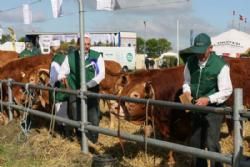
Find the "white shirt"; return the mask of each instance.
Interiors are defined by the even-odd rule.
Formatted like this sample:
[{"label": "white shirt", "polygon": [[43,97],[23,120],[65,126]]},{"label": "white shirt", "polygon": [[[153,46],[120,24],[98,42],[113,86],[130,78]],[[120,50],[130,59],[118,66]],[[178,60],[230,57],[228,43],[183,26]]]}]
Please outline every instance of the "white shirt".
[{"label": "white shirt", "polygon": [[54,87],[55,82],[60,80],[59,76],[58,78],[60,71],[61,67],[60,66],[57,62],[53,62],[51,63],[50,72],[50,85]]},{"label": "white shirt", "polygon": [[[95,72],[95,77],[91,80],[94,80],[98,85],[105,77],[105,65],[104,60],[102,56],[99,56],[97,60],[97,63],[96,64],[99,70],[98,69],[98,74],[96,70]],[[58,78],[63,79],[61,78],[66,78],[66,77],[70,72],[70,67],[68,61],[68,56],[66,56],[66,57],[63,63],[62,63],[60,72],[58,76]],[[85,55],[85,61],[88,57],[88,55]],[[86,69],[89,66],[85,66]]]},{"label": "white shirt", "polygon": [[[213,94],[209,96],[210,103],[213,103],[220,104],[224,102],[229,98],[232,93],[232,89],[233,90],[231,81],[230,76],[230,70],[228,66],[229,65],[224,65],[221,70],[217,77],[218,92],[216,92]],[[190,92],[191,94],[190,82],[191,78],[190,76],[190,72],[186,63],[184,70],[184,77],[183,92]],[[205,66],[207,62],[208,61],[202,62],[199,61],[199,65],[200,69],[203,69]]]}]

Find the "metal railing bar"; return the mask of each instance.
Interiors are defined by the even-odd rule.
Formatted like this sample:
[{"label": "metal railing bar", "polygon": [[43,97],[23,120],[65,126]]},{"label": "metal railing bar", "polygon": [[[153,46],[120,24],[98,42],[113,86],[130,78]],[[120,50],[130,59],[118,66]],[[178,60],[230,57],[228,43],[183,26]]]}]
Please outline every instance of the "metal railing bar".
[{"label": "metal railing bar", "polygon": [[[232,108],[228,107],[212,107],[208,106],[206,107],[193,105],[191,104],[182,104],[177,102],[173,102],[161,100],[151,100],[140,98],[133,98],[125,96],[119,96],[108,94],[100,94],[87,91],[82,93],[85,96],[98,98],[102,99],[113,100],[119,100],[129,102],[141,103],[145,103],[146,104],[148,100],[149,102],[149,104],[154,105],[172,108],[175,109],[185,110],[185,109],[193,111],[204,112],[204,113],[211,112],[218,114],[229,115],[233,114],[232,113]],[[39,86],[31,84],[29,84],[29,88],[40,89],[47,90],[51,90],[55,89],[56,92],[61,92],[65,93],[74,94],[80,97],[80,90],[75,90],[61,89],[44,86]],[[15,85],[24,86],[25,88],[25,85],[27,84],[23,83],[12,81],[12,84]],[[5,80],[3,80],[3,82],[8,82]]]}]

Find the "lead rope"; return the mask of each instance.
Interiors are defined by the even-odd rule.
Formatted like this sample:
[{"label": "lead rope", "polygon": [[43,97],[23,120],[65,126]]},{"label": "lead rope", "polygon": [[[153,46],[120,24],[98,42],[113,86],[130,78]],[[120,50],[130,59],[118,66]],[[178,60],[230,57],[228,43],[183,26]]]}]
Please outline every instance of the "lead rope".
[{"label": "lead rope", "polygon": [[[147,101],[146,106],[146,118],[145,123],[146,125],[144,126],[148,126],[148,117],[149,101],[151,99],[155,99],[155,93],[153,89],[151,83],[150,86],[151,84],[150,88],[151,92],[150,90],[151,93]],[[153,134],[154,139],[156,138],[155,127],[155,118],[153,113],[154,107],[155,106],[151,105],[150,113],[152,122]],[[144,134],[145,146],[145,153],[147,162],[148,162],[147,149],[148,149],[147,144],[147,140],[145,135]],[[155,161],[156,159],[154,154],[154,161],[153,166],[155,166]]]},{"label": "lead rope", "polygon": [[[145,133],[147,129],[145,129],[144,134],[144,138],[145,146],[144,144],[145,148],[145,154],[147,165],[148,163],[148,157],[147,153],[148,145],[147,138]],[[149,126],[148,125],[148,112],[149,100],[151,99],[147,99],[146,108],[146,114],[145,127]]]},{"label": "lead rope", "polygon": [[[153,106],[151,106],[151,114],[152,120],[152,124],[153,128],[152,126],[153,130],[153,136],[155,140],[156,138],[155,125],[155,118],[153,114]],[[156,158],[155,157],[155,153],[154,155],[154,165],[155,167]]]},{"label": "lead rope", "polygon": [[49,136],[53,136],[54,132],[55,122],[55,112],[56,114],[55,107],[55,89],[53,89],[53,95],[52,93],[53,101],[53,102],[51,110],[51,118],[50,122],[49,133],[48,132]]},{"label": "lead rope", "polygon": [[3,112],[3,93],[2,82],[0,82],[0,92],[1,90],[0,94],[1,106],[1,112]]},{"label": "lead rope", "polygon": [[27,94],[25,100],[24,109],[25,107],[24,113],[22,119],[20,123],[21,131],[18,136],[18,141],[26,141],[28,136],[28,134],[30,130],[31,125],[31,121],[29,117],[27,116],[29,116],[29,112],[28,110],[32,105],[31,92],[29,90],[29,83],[26,83],[25,86],[25,90],[24,94]]},{"label": "lead rope", "polygon": [[117,134],[119,141],[120,144],[123,152],[123,155],[125,155],[125,151],[124,147],[123,142],[120,136],[120,111],[121,97],[119,97],[118,104],[118,129]]}]

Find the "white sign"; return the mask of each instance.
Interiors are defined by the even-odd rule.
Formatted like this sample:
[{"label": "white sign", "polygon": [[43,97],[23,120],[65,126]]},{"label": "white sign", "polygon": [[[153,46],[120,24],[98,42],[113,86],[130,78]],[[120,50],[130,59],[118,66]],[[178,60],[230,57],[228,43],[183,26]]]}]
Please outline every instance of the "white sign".
[{"label": "white sign", "polygon": [[51,35],[40,35],[39,38],[39,44],[41,49],[41,53],[43,54],[47,54],[50,53],[50,45],[53,38],[53,36]]},{"label": "white sign", "polygon": [[92,47],[90,48],[98,52],[102,53],[104,60],[112,60],[117,62],[124,68],[131,69],[129,70],[133,70],[135,69],[136,57],[134,48],[130,47]]},{"label": "white sign", "polygon": [[21,53],[25,48],[25,43],[23,42],[15,42],[15,44],[14,46],[12,42],[5,42],[4,44],[0,45],[0,50],[5,51],[16,51],[17,53]]}]

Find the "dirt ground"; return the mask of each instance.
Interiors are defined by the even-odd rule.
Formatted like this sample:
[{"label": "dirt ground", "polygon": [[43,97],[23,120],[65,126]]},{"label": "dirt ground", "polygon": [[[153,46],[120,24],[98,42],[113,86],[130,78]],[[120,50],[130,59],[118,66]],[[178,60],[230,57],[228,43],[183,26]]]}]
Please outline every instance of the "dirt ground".
[{"label": "dirt ground", "polygon": [[[0,126],[0,167],[79,167],[86,167],[91,166],[92,160],[92,156],[96,154],[107,154],[117,158],[119,162],[116,166],[129,167],[150,167],[155,166],[159,167],[163,166],[167,166],[165,160],[166,160],[167,150],[149,146],[146,152],[145,149],[145,144],[139,144],[135,142],[123,141],[124,153],[123,153],[119,138],[110,137],[103,135],[99,135],[99,142],[95,150],[91,149],[91,154],[87,155],[81,153],[80,145],[75,137],[73,142],[63,138],[57,134],[53,136],[49,135],[48,128],[32,128],[26,140],[20,128],[20,124],[18,120],[15,120],[5,126]],[[231,136],[227,136],[227,129],[224,124],[222,128],[222,133],[221,144],[223,153],[230,153],[233,151],[232,142],[233,141]],[[142,134],[142,127],[133,124],[126,121],[121,121],[121,130],[127,132],[134,134]],[[187,167],[190,162],[190,156],[178,153],[176,156],[176,163],[175,167]],[[245,124],[246,134],[244,140],[244,155],[250,156],[250,150],[247,143],[250,142],[250,123]],[[109,128],[109,119],[107,116],[103,116],[101,121],[100,126],[105,128]]]}]

